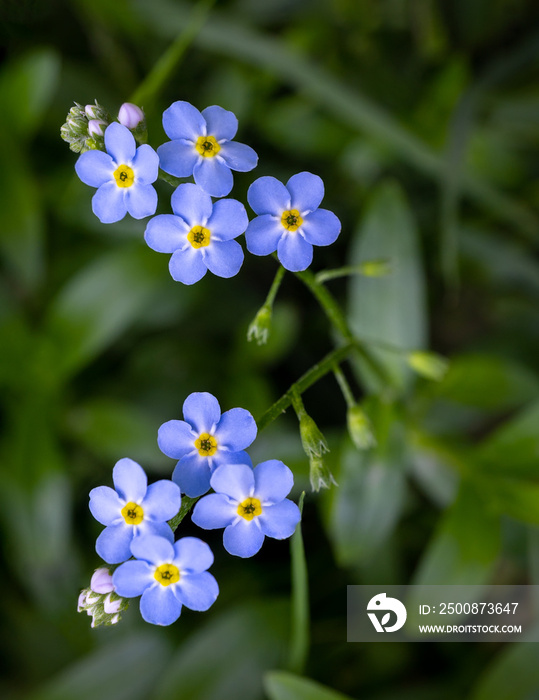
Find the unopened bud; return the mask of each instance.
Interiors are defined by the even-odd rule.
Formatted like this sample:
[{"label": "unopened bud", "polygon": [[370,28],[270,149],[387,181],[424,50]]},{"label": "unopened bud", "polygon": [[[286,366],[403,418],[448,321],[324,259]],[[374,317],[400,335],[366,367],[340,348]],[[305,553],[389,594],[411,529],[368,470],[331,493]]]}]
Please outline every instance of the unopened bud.
[{"label": "unopened bud", "polygon": [[120,108],[118,115],[118,121],[124,126],[131,130],[135,129],[145,120],[145,116],[143,110],[135,104],[129,103],[123,103]]},{"label": "unopened bud", "polygon": [[247,333],[247,337],[248,341],[256,340],[258,345],[266,344],[269,337],[271,329],[272,310],[270,306],[265,304],[258,312],[249,326]]},{"label": "unopened bud", "polygon": [[112,600],[110,592],[106,597],[103,602],[104,612],[108,614],[114,614],[118,613],[121,607],[122,601],[121,597],[116,599],[117,600]]},{"label": "unopened bud", "polygon": [[91,579],[90,588],[97,593],[108,593],[114,590],[114,587],[112,581],[112,575],[109,569],[104,567],[95,570],[95,571]]},{"label": "unopened bud", "polygon": [[313,419],[304,411],[300,419],[300,434],[303,447],[305,452],[310,459],[314,457],[320,457],[325,453],[329,451],[325,438]]},{"label": "unopened bud", "polygon": [[440,381],[445,375],[448,369],[449,363],[447,359],[435,353],[427,351],[414,351],[408,354],[407,359],[410,366],[419,374],[429,379]]},{"label": "unopened bud", "polygon": [[372,431],[371,425],[368,417],[362,408],[357,404],[348,408],[347,417],[347,425],[350,436],[355,445],[359,450],[363,450],[371,448],[376,444],[376,440]]},{"label": "unopened bud", "polygon": [[310,481],[312,490],[317,492],[324,488],[330,488],[332,484],[334,485],[338,485],[327,465],[322,457],[310,457]]},{"label": "unopened bud", "polygon": [[391,267],[389,261],[382,259],[378,260],[372,260],[366,261],[360,264],[360,273],[365,276],[372,277],[379,277],[388,275],[391,271]]},{"label": "unopened bud", "polygon": [[117,623],[120,619],[120,613],[127,608],[129,603],[128,599],[121,597],[114,592],[112,584],[112,577],[109,569],[105,568],[100,568],[95,571],[91,581],[91,587],[84,589],[79,595],[77,608],[78,612],[85,612],[92,617],[91,627],[105,626],[109,626]]},{"label": "unopened bud", "polygon": [[104,131],[107,127],[107,123],[102,120],[93,119],[88,122],[88,131],[89,135],[95,138],[104,136]]}]

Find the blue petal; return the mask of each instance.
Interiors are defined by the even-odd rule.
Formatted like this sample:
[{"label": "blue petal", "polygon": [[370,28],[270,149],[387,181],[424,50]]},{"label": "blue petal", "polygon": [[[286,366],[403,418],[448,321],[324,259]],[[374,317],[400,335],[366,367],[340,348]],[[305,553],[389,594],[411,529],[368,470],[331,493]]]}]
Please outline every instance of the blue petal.
[{"label": "blue petal", "polygon": [[311,212],[318,208],[324,196],[324,187],[322,179],[318,176],[308,172],[302,172],[291,177],[286,186],[290,193],[291,197],[291,208],[299,211],[302,215],[306,212]]},{"label": "blue petal", "polygon": [[249,204],[255,213],[259,215],[268,214],[272,214],[281,217],[283,211],[290,209],[290,194],[286,187],[276,178],[267,176],[256,179],[249,188],[247,196]]},{"label": "blue petal", "polygon": [[219,154],[231,170],[242,172],[246,172],[250,171],[256,167],[258,162],[258,157],[255,151],[249,146],[245,144],[234,142],[221,143],[221,150]]},{"label": "blue petal", "polygon": [[136,532],[134,539],[139,537],[154,536],[165,539],[172,543],[174,542],[174,535],[171,528],[166,521],[156,522],[145,519],[140,525],[135,527]]},{"label": "blue petal", "polygon": [[254,440],[257,434],[257,426],[255,421],[251,414],[246,410],[242,408],[234,408],[224,412],[214,433],[219,445],[223,445],[228,450],[232,452],[243,450],[249,446]]},{"label": "blue petal", "polygon": [[194,168],[200,157],[192,144],[184,141],[176,140],[164,143],[156,149],[159,159],[161,168],[166,172],[178,177],[188,177],[192,175]]},{"label": "blue petal", "polygon": [[181,503],[181,493],[177,485],[169,480],[161,480],[150,485],[147,490],[146,495],[141,505],[143,506],[145,517],[149,518],[153,521],[163,522],[172,518],[178,513]]},{"label": "blue petal", "polygon": [[198,435],[205,432],[212,433],[221,418],[221,409],[218,400],[211,394],[207,392],[194,392],[187,397],[182,407],[184,419],[190,424]]},{"label": "blue petal", "polygon": [[110,564],[122,563],[131,557],[130,545],[133,539],[134,533],[134,528],[124,522],[110,526],[104,529],[96,540],[96,550],[100,557]]},{"label": "blue petal", "polygon": [[157,154],[151,146],[145,144],[140,146],[137,150],[131,166],[134,171],[136,181],[142,184],[150,184],[156,181],[158,177],[159,162],[159,158]]},{"label": "blue petal", "polygon": [[242,265],[244,258],[244,254],[240,244],[233,240],[210,243],[210,245],[204,249],[203,259],[208,269],[217,276],[223,278],[230,278],[236,275],[239,271]]},{"label": "blue petal", "polygon": [[301,229],[307,241],[313,245],[324,246],[332,244],[337,238],[341,230],[341,223],[335,214],[328,210],[322,209],[318,209],[305,217],[302,224]]},{"label": "blue petal", "polygon": [[188,139],[195,142],[199,136],[206,135],[206,122],[199,110],[189,103],[185,101],[176,101],[163,113],[163,125],[165,132],[170,139]]},{"label": "blue petal", "polygon": [[183,219],[189,225],[188,232],[192,227],[201,225],[205,226],[212,213],[212,201],[210,196],[200,187],[192,183],[186,183],[178,186],[171,196],[171,205],[175,214]]},{"label": "blue petal", "polygon": [[80,155],[75,165],[75,169],[82,182],[90,186],[97,188],[106,182],[112,181],[115,168],[111,157],[107,154],[101,151],[95,150],[90,150]]},{"label": "blue petal", "polygon": [[128,128],[116,122],[112,122],[107,128],[104,135],[105,145],[107,152],[114,160],[118,165],[123,164],[130,165],[135,156],[136,150],[136,143],[134,138]]},{"label": "blue petal", "polygon": [[166,455],[175,459],[179,459],[195,449],[194,441],[198,438],[198,434],[194,433],[190,425],[184,421],[178,420],[171,420],[162,424],[158,431],[158,445],[161,451]]},{"label": "blue petal", "polygon": [[165,538],[160,536],[150,535],[145,535],[134,538],[131,544],[131,552],[135,558],[143,560],[153,565],[158,566],[165,562],[172,563],[174,556],[174,550],[172,542]]},{"label": "blue petal", "polygon": [[233,177],[230,169],[220,157],[214,157],[200,158],[196,164],[193,171],[193,176],[196,184],[200,186],[210,195],[214,197],[222,197],[229,194],[233,185]]},{"label": "blue petal", "polygon": [[254,491],[254,477],[253,470],[245,464],[226,464],[218,467],[211,476],[211,485],[216,493],[224,494],[238,503],[253,495]]},{"label": "blue petal", "polygon": [[155,213],[157,206],[157,193],[153,186],[149,184],[135,184],[126,190],[125,200],[128,212],[134,219],[140,219],[151,216]]},{"label": "blue petal", "polygon": [[256,519],[248,521],[243,518],[239,518],[238,522],[227,527],[224,532],[223,539],[223,543],[226,550],[231,554],[244,558],[251,557],[259,551],[264,541],[264,535],[256,524]]},{"label": "blue petal", "polygon": [[218,529],[223,528],[231,524],[237,515],[237,504],[231,503],[226,495],[214,493],[204,497],[195,504],[191,519],[197,526],[206,529]]},{"label": "blue petal", "polygon": [[291,536],[294,532],[297,525],[301,518],[300,512],[298,506],[290,500],[286,499],[278,504],[262,507],[262,513],[258,518],[261,530],[266,536],[277,539],[285,539]]},{"label": "blue petal", "polygon": [[179,568],[181,572],[198,573],[205,571],[213,564],[214,556],[208,544],[197,538],[193,537],[183,537],[174,544],[175,556],[173,563]]},{"label": "blue petal", "polygon": [[278,244],[285,232],[285,230],[280,221],[273,215],[265,214],[257,217],[250,222],[245,233],[246,244],[249,252],[256,255],[267,255],[272,253],[277,250]]},{"label": "blue petal", "polygon": [[201,112],[206,122],[207,128],[207,135],[213,135],[217,141],[224,139],[229,140],[233,139],[236,134],[238,127],[238,121],[234,113],[219,106],[214,105],[206,108]]},{"label": "blue petal", "polygon": [[229,452],[225,450],[223,451],[218,451],[213,459],[212,470],[212,474],[220,465],[235,464],[243,464],[247,466],[252,470],[253,468],[252,460],[246,451]]},{"label": "blue petal", "polygon": [[195,611],[207,611],[215,601],[219,593],[219,589],[216,579],[209,573],[205,571],[204,572],[195,574],[182,575],[179,582],[174,588],[174,594],[177,600],[188,608]]},{"label": "blue petal", "polygon": [[181,459],[176,466],[172,475],[172,479],[180,488],[183,493],[192,498],[200,496],[207,492],[210,487],[211,466],[208,458],[199,456],[197,452],[186,456]]},{"label": "blue petal", "polygon": [[254,470],[255,484],[255,494],[261,501],[263,505],[266,504],[271,505],[279,502],[286,498],[293,486],[294,481],[292,472],[284,463],[278,460],[268,460],[257,465]]},{"label": "blue petal", "polygon": [[161,253],[172,253],[181,248],[188,245],[187,235],[189,228],[185,222],[179,217],[172,215],[157,215],[148,222],[144,235],[147,245],[154,250]]},{"label": "blue petal", "polygon": [[117,462],[113,470],[113,480],[116,490],[121,498],[128,502],[134,501],[138,503],[144,498],[147,488],[147,477],[143,469],[139,464],[128,458],[123,458]]},{"label": "blue petal", "polygon": [[163,586],[157,583],[146,589],[142,595],[140,602],[140,611],[144,620],[149,623],[163,626],[170,625],[178,619],[181,613],[182,604],[176,598],[171,590],[172,586]]},{"label": "blue petal", "polygon": [[94,518],[103,525],[111,525],[116,521],[121,522],[121,511],[123,504],[118,495],[114,490],[106,486],[101,486],[91,490],[89,508]]},{"label": "blue petal", "polygon": [[245,231],[249,223],[245,207],[238,201],[231,199],[223,199],[215,202],[212,213],[207,222],[207,226],[211,233],[211,241],[225,241],[233,239]]},{"label": "blue petal", "polygon": [[312,261],[313,255],[313,247],[297,232],[291,232],[285,234],[279,242],[277,249],[277,254],[280,262],[288,271],[301,271],[306,269]]},{"label": "blue petal", "polygon": [[187,285],[194,284],[204,277],[207,271],[207,267],[203,259],[201,251],[189,245],[188,247],[178,250],[174,252],[169,262],[169,270],[173,279]]},{"label": "blue petal", "polygon": [[102,223],[114,223],[124,218],[127,212],[127,206],[124,198],[125,188],[119,188],[115,182],[107,182],[99,187],[92,199],[92,210]]},{"label": "blue petal", "polygon": [[136,561],[127,561],[116,569],[113,573],[113,583],[116,593],[121,596],[130,598],[141,595],[148,586],[155,582],[153,574],[153,567],[150,567],[147,562],[138,560]]}]

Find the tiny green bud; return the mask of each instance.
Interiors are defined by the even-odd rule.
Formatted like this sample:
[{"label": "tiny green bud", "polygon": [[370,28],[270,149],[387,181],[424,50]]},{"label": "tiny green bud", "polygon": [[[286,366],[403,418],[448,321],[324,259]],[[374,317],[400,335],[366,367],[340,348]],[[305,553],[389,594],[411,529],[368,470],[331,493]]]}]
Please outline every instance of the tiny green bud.
[{"label": "tiny green bud", "polygon": [[366,261],[360,264],[360,273],[365,276],[372,277],[379,277],[388,275],[391,271],[391,267],[388,260],[381,259]]},{"label": "tiny green bud", "polygon": [[324,488],[330,488],[332,484],[338,485],[327,465],[322,457],[318,456],[314,456],[310,458],[310,481],[312,490],[317,492]]},{"label": "tiny green bud", "polygon": [[355,445],[359,450],[363,450],[371,448],[376,444],[376,440],[372,431],[371,425],[368,417],[362,408],[357,404],[350,407],[347,412],[347,425],[350,436]]},{"label": "tiny green bud", "polygon": [[257,313],[254,319],[249,326],[247,333],[248,342],[256,339],[258,345],[266,344],[269,337],[271,329],[272,309],[269,305],[265,304]]},{"label": "tiny green bud", "polygon": [[407,360],[411,368],[415,370],[417,373],[426,378],[439,381],[444,377],[448,369],[449,363],[447,359],[433,352],[425,351],[413,351],[407,355]]},{"label": "tiny green bud", "polygon": [[300,434],[303,447],[305,452],[310,460],[314,457],[320,458],[323,454],[329,451],[325,437],[319,429],[314,420],[304,411],[300,418]]}]

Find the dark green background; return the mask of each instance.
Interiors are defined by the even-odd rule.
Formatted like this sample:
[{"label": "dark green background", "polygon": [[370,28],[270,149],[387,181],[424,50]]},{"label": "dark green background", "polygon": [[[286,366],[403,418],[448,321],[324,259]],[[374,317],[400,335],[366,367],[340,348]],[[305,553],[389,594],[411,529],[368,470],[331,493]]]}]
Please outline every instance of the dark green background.
[{"label": "dark green background", "polygon": [[[381,384],[354,362],[342,366],[372,422],[378,446],[360,454],[345,431],[345,404],[331,375],[304,394],[306,408],[326,434],[331,450],[328,461],[340,487],[306,497],[303,526],[310,587],[312,642],[305,676],[328,687],[327,694],[308,682],[265,672],[288,668],[290,578],[288,542],[267,541],[258,557],[244,561],[225,555],[218,533],[203,533],[217,555],[213,569],[222,593],[209,613],[185,612],[174,626],[162,630],[142,623],[134,604],[118,627],[90,631],[88,617],[75,613],[78,594],[99,562],[93,546],[99,529],[87,509],[89,489],[110,482],[113,463],[124,455],[139,461],[155,479],[170,476],[173,463],[156,448],[158,425],[180,415],[182,402],[191,391],[211,391],[225,409],[241,405],[259,417],[295,380],[334,346],[327,320],[300,281],[288,273],[277,299],[271,341],[264,348],[245,342],[246,328],[264,299],[276,269],[275,260],[248,255],[238,276],[228,281],[209,276],[190,289],[171,280],[166,257],[148,249],[142,239],[145,223],[130,219],[104,226],[90,213],[91,190],[75,178],[75,158],[58,134],[73,99],[85,105],[96,98],[115,114],[190,20],[194,5],[188,2],[127,0],[0,0],[0,37],[5,60],[0,73],[0,367],[2,440],[0,445],[1,667],[0,695],[7,700],[158,700],[261,698],[264,677],[269,700],[336,700],[340,695],[377,700],[438,699],[538,700],[539,674],[536,645],[367,645],[346,643],[346,585],[356,583],[539,583],[539,213],[539,6],[530,0],[293,0],[217,2],[158,97],[145,106],[154,148],[165,140],[160,114],[174,100],[187,100],[201,109],[214,103],[235,111],[240,121],[238,139],[253,146],[261,158],[256,172],[236,175],[233,195],[242,201],[253,178],[269,173],[283,180],[304,169],[321,175],[327,185],[324,204],[341,218],[344,230],[335,246],[315,250],[314,271],[379,258],[390,260],[391,275],[381,278],[356,277],[328,282],[358,334],[406,350],[431,348],[451,359],[449,373],[439,384],[414,376],[398,351],[380,355],[392,378],[391,386]],[[256,439],[253,459],[282,458],[296,473],[295,498],[308,484],[308,463],[302,452],[295,417],[290,410]],[[159,182],[160,211],[168,212],[169,185]],[[200,534],[187,518],[182,533]]]}]

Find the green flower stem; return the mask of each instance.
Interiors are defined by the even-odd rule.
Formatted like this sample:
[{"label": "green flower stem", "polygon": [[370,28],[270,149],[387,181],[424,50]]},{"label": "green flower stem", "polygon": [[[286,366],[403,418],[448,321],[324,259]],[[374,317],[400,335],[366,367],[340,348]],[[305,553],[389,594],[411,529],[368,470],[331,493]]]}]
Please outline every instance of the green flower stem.
[{"label": "green flower stem", "polygon": [[170,184],[175,188],[180,184],[188,181],[188,178],[179,178],[174,176],[167,173],[161,169],[159,169],[158,178]]},{"label": "green flower stem", "polygon": [[346,402],[348,408],[351,408],[356,405],[356,402],[348,382],[341,369],[339,365],[335,364],[333,371],[337,381],[339,385]]},{"label": "green flower stem", "polygon": [[[290,650],[289,654],[288,669],[293,672],[301,675],[304,671],[307,659],[309,647],[309,608],[308,575],[300,521],[291,540],[291,568],[292,590],[291,600],[292,606]],[[306,492],[302,492],[298,504],[301,513],[303,510],[303,503]]]},{"label": "green flower stem", "polygon": [[194,504],[198,501],[200,497],[193,498],[183,495],[180,509],[177,515],[167,522],[171,528],[173,532],[175,532],[180,523],[189,512]]},{"label": "green flower stem", "polygon": [[289,388],[287,392],[266,411],[257,422],[259,432],[263,430],[297,400],[297,396],[302,394],[311,386],[333,369],[335,365],[345,359],[355,348],[355,342],[350,342],[330,352],[318,363],[312,367],[296,382]]},{"label": "green flower stem", "polygon": [[216,0],[200,0],[193,8],[189,20],[175,40],[157,62],[133,94],[129,101],[137,105],[151,104],[174,73],[187,49],[195,39],[202,28],[212,7]]},{"label": "green flower stem", "polygon": [[285,268],[280,264],[268,294],[264,305],[271,309],[285,273]]},{"label": "green flower stem", "polygon": [[[329,280],[352,275],[377,276],[385,275],[389,273],[389,264],[384,260],[374,260],[372,261],[366,261],[356,265],[348,266],[327,270],[323,270],[317,273],[314,278],[316,283],[320,284]],[[376,266],[377,270],[376,275],[367,271],[371,268]]]}]

